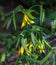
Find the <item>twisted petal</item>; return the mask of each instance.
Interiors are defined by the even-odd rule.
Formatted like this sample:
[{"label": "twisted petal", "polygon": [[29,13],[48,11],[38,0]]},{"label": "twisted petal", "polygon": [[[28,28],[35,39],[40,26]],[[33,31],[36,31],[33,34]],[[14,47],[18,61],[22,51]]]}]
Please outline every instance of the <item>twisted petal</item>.
[{"label": "twisted petal", "polygon": [[29,20],[30,24],[34,24],[35,22],[33,20]]},{"label": "twisted petal", "polygon": [[22,28],[26,26],[26,24],[27,18],[26,20],[26,15],[24,15],[21,27]]},{"label": "twisted petal", "polygon": [[31,53],[31,49],[25,52],[27,53],[25,54],[30,55]]},{"label": "twisted petal", "polygon": [[34,24],[34,21],[30,19],[29,18],[26,14],[25,16],[25,20],[27,23],[28,24]]}]

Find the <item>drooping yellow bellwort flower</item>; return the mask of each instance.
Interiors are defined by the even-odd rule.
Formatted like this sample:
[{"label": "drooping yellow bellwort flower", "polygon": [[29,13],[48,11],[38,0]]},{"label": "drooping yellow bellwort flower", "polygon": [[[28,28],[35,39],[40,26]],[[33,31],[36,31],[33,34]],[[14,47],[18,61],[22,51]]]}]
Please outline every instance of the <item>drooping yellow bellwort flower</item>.
[{"label": "drooping yellow bellwort flower", "polygon": [[26,52],[27,55],[29,56],[30,55],[32,51],[33,43],[31,41],[29,44],[29,48]]},{"label": "drooping yellow bellwort flower", "polygon": [[34,24],[34,21],[28,18],[29,17],[25,14],[23,18],[23,19],[22,23],[21,28],[25,27],[27,24]]},{"label": "drooping yellow bellwort flower", "polygon": [[24,51],[24,47],[22,45],[18,52],[20,55],[23,55]]},{"label": "drooping yellow bellwort flower", "polygon": [[40,49],[40,53],[44,53],[45,51],[44,50],[44,46],[45,45],[41,44],[37,47]]},{"label": "drooping yellow bellwort flower", "polygon": [[28,44],[27,42],[26,47],[30,47],[29,48],[26,52],[23,46],[22,45],[18,52],[21,56],[22,55],[24,54],[24,50],[28,56],[29,55],[30,55],[32,51],[33,43],[31,42],[29,43]]}]

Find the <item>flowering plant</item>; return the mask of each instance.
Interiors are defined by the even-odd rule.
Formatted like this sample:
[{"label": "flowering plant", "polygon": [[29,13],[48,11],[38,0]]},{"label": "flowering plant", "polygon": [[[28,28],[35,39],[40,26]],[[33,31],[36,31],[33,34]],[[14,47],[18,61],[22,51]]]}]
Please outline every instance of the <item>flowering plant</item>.
[{"label": "flowering plant", "polygon": [[[42,28],[43,22],[44,22],[46,18],[45,17],[45,8],[44,10],[42,5],[37,5],[33,6],[32,7],[28,9],[24,9],[23,6],[20,5],[12,11],[6,14],[4,14],[5,18],[7,16],[8,17],[5,21],[3,26],[7,28],[8,30],[10,26],[13,25],[14,26],[14,30],[13,28],[12,33],[6,34],[8,33],[4,34],[1,34],[0,37],[2,38],[2,42],[3,40],[6,44],[6,50],[7,50],[4,55],[2,54],[4,57],[5,58],[1,57],[1,60],[2,58],[1,62],[5,62],[4,61],[6,57],[10,57],[10,55],[14,53],[16,50],[18,54],[18,58],[16,60],[15,65],[19,65],[24,63],[26,65],[38,65],[42,64],[47,63],[49,58],[50,58],[51,55],[53,55],[54,59],[55,60],[55,52],[52,51],[56,49],[56,47],[51,47],[50,43],[49,45],[49,40],[47,40],[47,38],[45,36],[47,32],[48,31],[49,31],[48,34],[50,31],[50,35],[52,30],[51,31],[43,27]],[[16,14],[16,13],[19,14],[17,13],[21,13],[22,17],[21,23],[20,21],[19,24],[17,21]],[[35,6],[37,6],[41,9],[40,10],[39,12],[33,9]],[[55,24],[56,26],[56,21],[55,20],[52,26],[53,29],[54,27],[54,31],[56,27]],[[55,65],[55,61],[54,62],[52,59],[53,65]],[[19,25],[20,29],[19,31],[18,27]],[[19,22],[21,18],[19,19],[18,20]],[[37,19],[37,23],[36,21]],[[20,62],[21,60],[21,64]]]}]

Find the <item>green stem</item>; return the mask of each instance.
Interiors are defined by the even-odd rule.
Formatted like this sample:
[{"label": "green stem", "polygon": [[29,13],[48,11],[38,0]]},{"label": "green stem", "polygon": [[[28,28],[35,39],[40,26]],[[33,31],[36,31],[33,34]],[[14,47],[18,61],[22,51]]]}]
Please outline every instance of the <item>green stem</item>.
[{"label": "green stem", "polygon": [[31,9],[37,6],[40,7],[40,5],[35,5],[29,8],[30,9]]}]

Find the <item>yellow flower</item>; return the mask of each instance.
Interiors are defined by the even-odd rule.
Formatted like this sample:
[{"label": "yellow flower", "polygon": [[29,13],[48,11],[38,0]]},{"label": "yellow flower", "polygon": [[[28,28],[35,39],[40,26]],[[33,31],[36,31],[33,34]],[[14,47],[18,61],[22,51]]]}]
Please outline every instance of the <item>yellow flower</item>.
[{"label": "yellow flower", "polygon": [[27,14],[26,17],[27,21],[25,21],[29,24],[34,24],[34,21],[28,18]]},{"label": "yellow flower", "polygon": [[21,27],[22,28],[26,26],[26,24],[27,18],[26,20],[26,15],[24,15]]},{"label": "yellow flower", "polygon": [[27,44],[29,44],[29,48],[26,52],[27,55],[30,55],[32,51],[33,43],[31,42],[29,43]]},{"label": "yellow flower", "polygon": [[[27,55],[30,55],[32,51],[33,43],[31,42],[29,43],[28,44],[27,42],[26,47],[28,47],[30,48],[26,51],[25,51]],[[21,56],[22,55],[24,54],[24,50],[25,50],[23,46],[22,45],[18,52]]]},{"label": "yellow flower", "polygon": [[30,44],[30,48],[33,47],[33,43],[32,42],[28,43]]},{"label": "yellow flower", "polygon": [[28,56],[31,54],[31,50],[27,50],[26,53]]},{"label": "yellow flower", "polygon": [[25,14],[23,18],[22,24],[21,27],[22,28],[26,26],[26,24],[34,24],[34,21],[28,18],[29,17]]},{"label": "yellow flower", "polygon": [[27,18],[30,24],[34,24],[34,21],[28,18]]},{"label": "yellow flower", "polygon": [[24,51],[24,47],[22,45],[18,52],[19,54],[23,55]]},{"label": "yellow flower", "polygon": [[45,45],[41,44],[37,47],[40,49],[40,53],[44,53],[45,51],[44,50],[44,46]]}]

